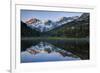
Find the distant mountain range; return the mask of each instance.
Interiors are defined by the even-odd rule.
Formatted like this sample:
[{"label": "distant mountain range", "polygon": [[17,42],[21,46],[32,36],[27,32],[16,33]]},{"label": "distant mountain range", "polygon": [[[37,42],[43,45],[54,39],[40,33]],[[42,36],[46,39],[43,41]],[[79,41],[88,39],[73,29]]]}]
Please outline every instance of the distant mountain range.
[{"label": "distant mountain range", "polygon": [[65,24],[61,26],[46,32],[46,33],[44,34],[49,33],[48,35],[52,36],[63,37],[61,36],[66,37],[89,37],[89,22],[90,18],[89,17],[89,13],[85,13],[83,14],[82,14],[79,18],[68,23],[65,23]]},{"label": "distant mountain range", "polygon": [[21,21],[21,34],[23,37],[28,36],[34,36],[32,37],[37,36],[50,36],[65,37],[89,37],[89,13],[83,13],[80,17],[76,16],[72,17],[63,17],[57,21],[54,22],[50,20],[44,21],[44,22],[38,19],[34,18],[31,19],[25,22]]},{"label": "distant mountain range", "polygon": [[55,21],[49,20],[43,21],[36,18],[32,18],[28,20],[25,22],[27,25],[29,27],[33,29],[36,29],[37,31],[44,32],[49,31],[55,28],[70,22],[75,20],[79,18],[78,16],[75,16],[71,17],[63,17],[59,19],[60,20],[53,22]]}]

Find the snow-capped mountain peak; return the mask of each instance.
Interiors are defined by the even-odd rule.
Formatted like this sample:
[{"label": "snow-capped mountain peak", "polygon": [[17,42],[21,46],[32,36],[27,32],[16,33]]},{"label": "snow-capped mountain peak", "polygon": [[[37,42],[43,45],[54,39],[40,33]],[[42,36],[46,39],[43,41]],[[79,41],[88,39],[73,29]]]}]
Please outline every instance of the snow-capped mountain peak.
[{"label": "snow-capped mountain peak", "polygon": [[29,24],[34,24],[40,21],[41,20],[34,18],[32,18],[28,20],[24,23]]},{"label": "snow-capped mountain peak", "polygon": [[62,17],[57,21],[55,21],[55,22],[51,20],[47,20],[43,21],[36,18],[32,18],[25,22],[27,25],[28,26],[33,29],[35,29],[41,32],[45,32],[53,29],[60,26],[72,21],[79,18],[78,16],[75,16],[71,17]]}]

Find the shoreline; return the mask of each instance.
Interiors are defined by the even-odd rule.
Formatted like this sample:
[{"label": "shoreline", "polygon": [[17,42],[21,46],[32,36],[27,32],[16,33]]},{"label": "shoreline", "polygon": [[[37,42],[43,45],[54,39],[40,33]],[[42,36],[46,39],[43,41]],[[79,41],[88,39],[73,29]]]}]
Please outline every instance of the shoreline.
[{"label": "shoreline", "polygon": [[85,41],[89,41],[89,38],[72,38],[60,37],[21,37],[21,40],[68,40],[72,41],[76,40]]}]

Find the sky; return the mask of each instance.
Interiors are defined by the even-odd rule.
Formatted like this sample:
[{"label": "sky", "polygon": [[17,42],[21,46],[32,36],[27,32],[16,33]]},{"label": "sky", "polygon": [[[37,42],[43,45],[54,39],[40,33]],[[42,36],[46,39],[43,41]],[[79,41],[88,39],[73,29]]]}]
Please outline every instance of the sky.
[{"label": "sky", "polygon": [[56,21],[60,19],[58,18],[65,17],[70,17],[75,16],[79,16],[83,13],[79,12],[68,12],[54,11],[47,11],[33,10],[21,10],[21,19],[24,23],[27,19],[28,20],[32,18],[36,18],[43,21],[43,20],[46,21],[44,20],[49,20]]}]

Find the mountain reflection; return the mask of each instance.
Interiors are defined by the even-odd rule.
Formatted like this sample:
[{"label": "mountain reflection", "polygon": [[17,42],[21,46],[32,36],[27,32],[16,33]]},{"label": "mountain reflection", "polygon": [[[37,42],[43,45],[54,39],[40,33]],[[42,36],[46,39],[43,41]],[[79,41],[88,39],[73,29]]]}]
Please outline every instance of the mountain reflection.
[{"label": "mountain reflection", "polygon": [[80,60],[80,57],[79,57],[68,51],[63,49],[64,48],[60,48],[53,45],[49,43],[45,42],[41,42],[36,45],[32,45],[31,47],[27,48],[26,49],[26,50],[21,52],[21,62],[39,62],[54,61],[60,61],[75,60]]}]

